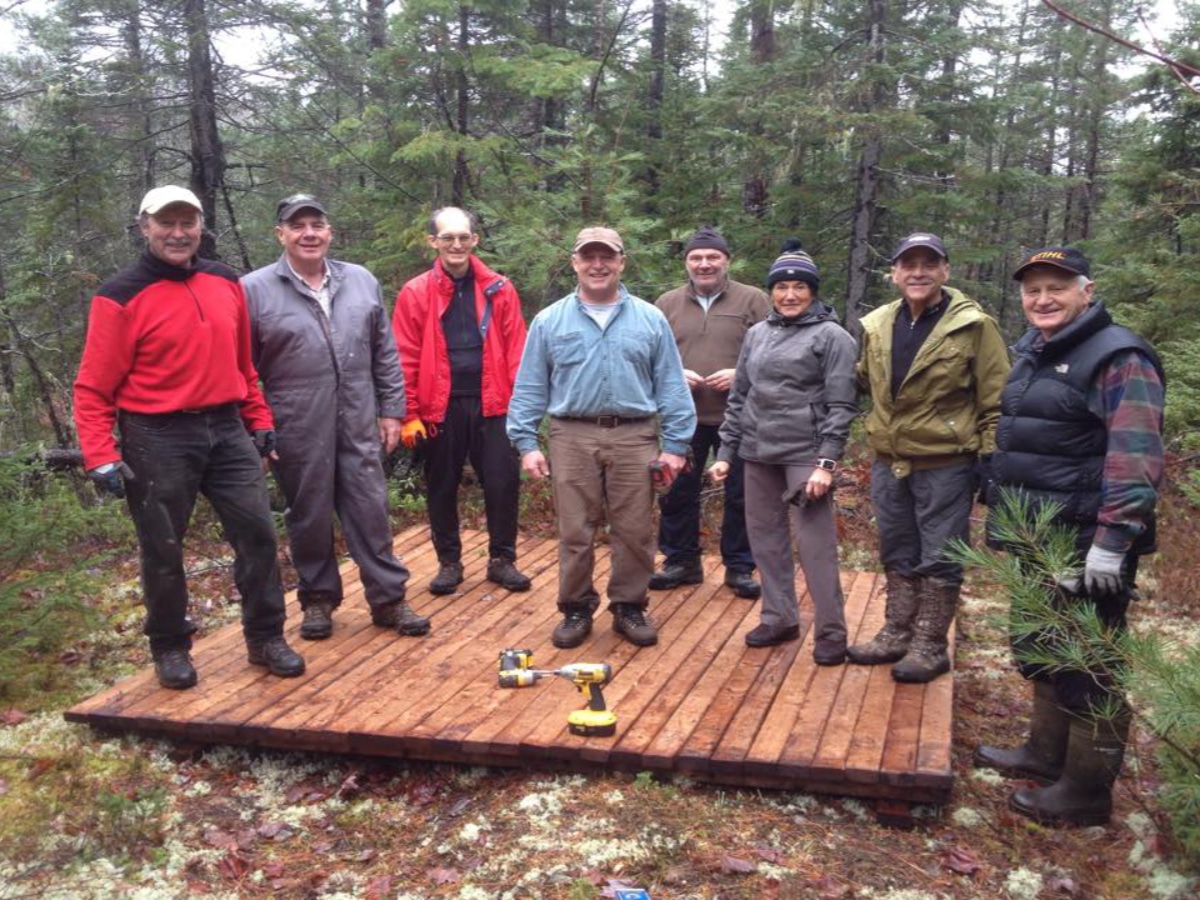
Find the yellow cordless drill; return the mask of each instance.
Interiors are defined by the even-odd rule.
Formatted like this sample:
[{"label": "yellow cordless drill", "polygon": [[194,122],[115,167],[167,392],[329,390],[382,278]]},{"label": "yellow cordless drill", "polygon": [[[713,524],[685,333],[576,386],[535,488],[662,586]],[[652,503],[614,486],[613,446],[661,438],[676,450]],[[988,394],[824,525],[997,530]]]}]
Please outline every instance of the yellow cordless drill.
[{"label": "yellow cordless drill", "polygon": [[556,670],[541,670],[532,668],[532,653],[528,650],[506,650],[500,653],[498,681],[501,688],[514,688],[530,686],[546,676],[557,676],[573,682],[587,698],[587,706],[568,715],[568,729],[573,734],[581,736],[611,736],[615,734],[616,716],[608,710],[600,686],[611,681],[612,671],[609,663],[573,663]]}]

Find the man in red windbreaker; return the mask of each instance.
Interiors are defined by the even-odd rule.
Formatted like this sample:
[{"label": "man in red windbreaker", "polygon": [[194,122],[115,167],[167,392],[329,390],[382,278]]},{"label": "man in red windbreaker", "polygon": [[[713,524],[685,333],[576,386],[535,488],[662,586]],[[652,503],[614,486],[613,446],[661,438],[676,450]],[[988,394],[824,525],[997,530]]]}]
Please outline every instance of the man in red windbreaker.
[{"label": "man in red windbreaker", "polygon": [[[140,206],[139,226],[148,246],[139,260],[104,284],[92,300],[86,341],[74,391],[75,419],[87,471],[99,489],[126,498],[139,540],[146,626],[159,683],[174,690],[193,687],[198,678],[189,654],[194,627],[188,618],[183,540],[197,495],[202,492],[213,506],[236,553],[234,575],[242,600],[242,618],[249,662],[284,678],[303,674],[306,665],[284,640],[285,605],[276,556],[277,544],[261,459],[274,453],[274,425],[251,360],[248,314],[237,274],[226,265],[196,257],[204,227],[201,203],[189,189],[166,185],[147,192]],[[113,436],[114,424],[120,431],[120,447]]]},{"label": "man in red windbreaker", "polygon": [[429,588],[435,594],[453,594],[463,579],[457,494],[464,463],[468,457],[483,489],[489,539],[488,580],[512,591],[528,591],[532,582],[515,567],[518,517],[519,459],[506,434],[506,415],[526,336],[519,295],[509,280],[489,269],[473,252],[479,240],[472,215],[461,209],[447,206],[430,216],[428,242],[438,255],[432,269],[406,283],[399,293],[392,321],[407,390],[407,409],[401,440],[410,448],[423,440],[428,516],[440,567]]}]

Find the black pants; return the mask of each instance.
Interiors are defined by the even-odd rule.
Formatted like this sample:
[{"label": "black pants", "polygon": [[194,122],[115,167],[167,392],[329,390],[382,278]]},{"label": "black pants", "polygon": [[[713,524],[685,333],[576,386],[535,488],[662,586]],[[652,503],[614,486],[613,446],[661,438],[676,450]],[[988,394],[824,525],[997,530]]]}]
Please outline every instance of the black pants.
[{"label": "black pants", "polygon": [[260,458],[234,403],[201,412],[146,415],[121,412],[119,419],[123,458],[137,476],[126,483],[127,501],[140,544],[143,593],[147,616],[143,632],[149,637],[152,652],[189,647],[195,629],[186,616],[188,598],[184,567],[183,543],[198,493],[209,499],[235,552],[234,578],[242,599],[243,634],[250,643],[281,635],[286,613],[276,554],[277,542]]},{"label": "black pants", "polygon": [[439,561],[445,563],[461,561],[461,540],[459,532],[458,493],[464,462],[469,459],[483,490],[489,540],[489,558],[515,560],[520,474],[518,454],[506,435],[506,416],[482,416],[480,397],[451,397],[444,421],[437,424],[437,433],[424,447],[428,514],[433,542]]},{"label": "black pants", "polygon": [[[700,539],[701,495],[704,474],[710,453],[714,454],[720,449],[719,426],[698,424],[691,442],[693,458],[690,471],[680,473],[667,493],[658,499],[661,512],[658,544],[668,566],[698,561],[700,557]],[[744,476],[742,460],[735,456],[724,484],[724,507],[720,543],[721,556],[726,569],[735,572],[751,573],[755,567],[746,525],[744,494]]]}]

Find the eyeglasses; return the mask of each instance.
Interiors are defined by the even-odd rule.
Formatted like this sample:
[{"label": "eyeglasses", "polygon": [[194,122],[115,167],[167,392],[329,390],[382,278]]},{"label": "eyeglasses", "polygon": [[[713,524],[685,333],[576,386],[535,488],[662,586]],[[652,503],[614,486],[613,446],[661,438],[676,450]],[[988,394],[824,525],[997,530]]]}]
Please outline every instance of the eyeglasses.
[{"label": "eyeglasses", "polygon": [[474,237],[472,234],[441,234],[435,236],[435,240],[440,244],[451,246],[457,244],[470,244]]}]

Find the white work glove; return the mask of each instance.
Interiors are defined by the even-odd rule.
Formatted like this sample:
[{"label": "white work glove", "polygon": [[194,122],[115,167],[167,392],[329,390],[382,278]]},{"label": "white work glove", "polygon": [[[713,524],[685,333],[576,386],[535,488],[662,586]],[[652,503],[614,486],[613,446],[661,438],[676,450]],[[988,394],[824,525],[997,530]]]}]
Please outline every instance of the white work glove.
[{"label": "white work glove", "polygon": [[1092,597],[1103,597],[1117,595],[1124,587],[1122,572],[1125,554],[1107,550],[1093,544],[1086,557],[1084,575],[1084,584]]}]

